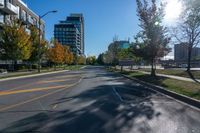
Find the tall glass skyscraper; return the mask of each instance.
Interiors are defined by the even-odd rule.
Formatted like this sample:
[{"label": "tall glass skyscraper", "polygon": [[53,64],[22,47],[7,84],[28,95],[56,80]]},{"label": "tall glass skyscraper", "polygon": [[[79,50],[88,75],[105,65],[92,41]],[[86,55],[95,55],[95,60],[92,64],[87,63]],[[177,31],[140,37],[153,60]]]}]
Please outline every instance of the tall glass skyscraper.
[{"label": "tall glass skyscraper", "polygon": [[61,20],[59,24],[55,24],[54,29],[54,37],[57,41],[63,45],[71,46],[70,47],[71,49],[74,54],[79,55],[84,55],[84,19],[82,14],[70,14],[70,16],[65,19],[67,20],[62,21]]}]

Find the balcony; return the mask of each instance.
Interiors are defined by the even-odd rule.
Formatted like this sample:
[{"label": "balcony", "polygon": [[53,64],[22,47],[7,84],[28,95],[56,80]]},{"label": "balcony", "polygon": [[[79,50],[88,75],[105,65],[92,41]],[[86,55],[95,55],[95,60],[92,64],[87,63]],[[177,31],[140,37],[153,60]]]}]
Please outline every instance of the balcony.
[{"label": "balcony", "polygon": [[27,25],[28,23],[27,17],[26,16],[22,14],[20,17],[20,21],[21,21],[23,25]]},{"label": "balcony", "polygon": [[30,17],[28,17],[28,20],[27,20],[29,24],[33,25],[34,23],[32,18]]},{"label": "balcony", "polygon": [[10,15],[17,15],[18,13],[18,8],[12,4],[8,2],[5,2],[4,4],[4,0],[0,0],[0,4],[1,2],[0,6],[0,10],[5,12],[6,13]]},{"label": "balcony", "polygon": [[0,7],[3,6],[4,6],[4,0],[0,0]]}]

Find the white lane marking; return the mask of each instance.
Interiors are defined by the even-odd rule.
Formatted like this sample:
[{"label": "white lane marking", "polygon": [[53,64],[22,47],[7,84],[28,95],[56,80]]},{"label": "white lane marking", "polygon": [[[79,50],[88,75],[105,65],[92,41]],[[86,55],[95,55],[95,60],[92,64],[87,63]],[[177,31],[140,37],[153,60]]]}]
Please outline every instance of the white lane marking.
[{"label": "white lane marking", "polygon": [[116,90],[115,87],[112,87],[114,93],[120,100],[122,103],[124,101],[120,95]]},{"label": "white lane marking", "polygon": [[53,106],[53,109],[56,109],[58,105],[57,104]]},{"label": "white lane marking", "polygon": [[43,110],[45,111],[46,110],[43,105],[42,105],[40,101],[38,101],[40,106],[42,109]]}]

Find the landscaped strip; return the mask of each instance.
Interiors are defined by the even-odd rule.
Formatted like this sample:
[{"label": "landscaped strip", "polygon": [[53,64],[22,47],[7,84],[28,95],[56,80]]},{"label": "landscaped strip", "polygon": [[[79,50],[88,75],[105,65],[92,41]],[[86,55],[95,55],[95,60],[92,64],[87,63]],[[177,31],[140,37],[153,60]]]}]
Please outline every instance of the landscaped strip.
[{"label": "landscaped strip", "polygon": [[[12,72],[8,74],[10,75],[5,74],[1,76],[0,75],[0,79],[10,78],[24,76],[33,75],[40,74],[36,71],[38,70],[35,70],[31,72],[26,71],[28,72]],[[53,68],[49,69],[45,69],[47,68],[41,70],[41,74],[44,73],[54,72],[64,70],[72,70],[76,71],[74,70],[79,70],[83,67],[85,66],[83,65],[71,65],[73,66],[68,66],[61,68],[56,68],[56,70]]]},{"label": "landscaped strip", "polygon": [[[142,72],[135,71],[131,72],[125,71],[123,72],[117,71],[114,72],[118,72],[132,78],[135,78],[139,80],[159,86],[163,87],[168,90],[184,95],[195,99],[200,100],[200,85],[199,83],[183,81],[169,78],[163,77],[162,76],[152,77],[151,75],[142,73]],[[113,68],[112,71],[114,71]]]}]

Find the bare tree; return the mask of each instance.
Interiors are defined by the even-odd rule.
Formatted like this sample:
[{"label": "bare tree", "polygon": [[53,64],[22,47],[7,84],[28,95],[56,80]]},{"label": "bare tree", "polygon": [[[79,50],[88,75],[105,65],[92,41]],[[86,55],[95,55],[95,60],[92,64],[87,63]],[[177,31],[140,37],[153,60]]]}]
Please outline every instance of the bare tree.
[{"label": "bare tree", "polygon": [[181,15],[180,16],[179,22],[178,22],[176,27],[174,28],[173,29],[173,35],[179,43],[183,44],[187,44],[188,52],[187,67],[187,71],[191,76],[190,68],[191,70],[191,61],[192,51],[195,46],[196,48],[198,44],[199,46],[200,38],[200,1],[198,0],[182,0],[183,5],[184,8]]}]

